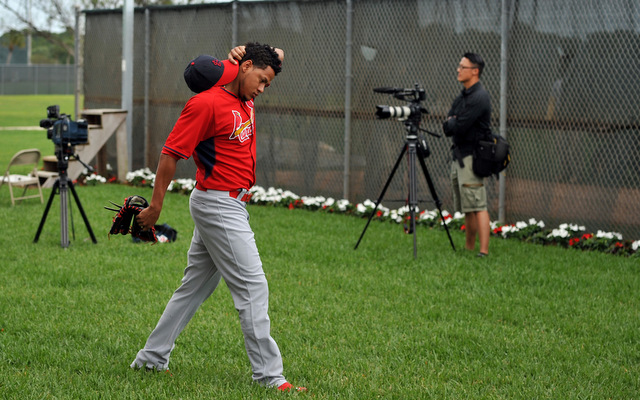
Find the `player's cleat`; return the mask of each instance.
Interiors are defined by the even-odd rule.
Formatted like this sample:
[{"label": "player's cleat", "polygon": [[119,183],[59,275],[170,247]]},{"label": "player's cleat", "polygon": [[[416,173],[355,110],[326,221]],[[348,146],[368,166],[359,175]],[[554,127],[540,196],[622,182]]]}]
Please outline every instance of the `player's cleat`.
[{"label": "player's cleat", "polygon": [[292,390],[293,389],[298,392],[306,392],[307,390],[307,388],[303,387],[295,387],[288,382],[285,382],[285,383],[277,387],[278,390],[283,392]]}]

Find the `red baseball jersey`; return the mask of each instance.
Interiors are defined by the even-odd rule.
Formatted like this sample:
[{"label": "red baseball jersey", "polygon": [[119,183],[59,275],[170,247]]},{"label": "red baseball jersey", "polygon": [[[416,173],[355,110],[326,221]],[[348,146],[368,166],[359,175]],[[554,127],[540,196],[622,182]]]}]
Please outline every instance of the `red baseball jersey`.
[{"label": "red baseball jersey", "polygon": [[221,87],[213,87],[194,96],[188,101],[164,145],[162,153],[178,158],[189,159],[192,155],[197,166],[196,187],[200,189],[226,190],[250,189],[255,183],[256,149],[254,107],[253,99],[244,103],[234,94]]}]

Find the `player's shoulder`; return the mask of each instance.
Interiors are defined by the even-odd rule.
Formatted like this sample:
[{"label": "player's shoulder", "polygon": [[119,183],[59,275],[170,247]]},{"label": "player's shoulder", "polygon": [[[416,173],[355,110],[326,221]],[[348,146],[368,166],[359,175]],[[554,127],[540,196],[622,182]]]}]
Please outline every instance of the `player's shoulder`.
[{"label": "player's shoulder", "polygon": [[219,87],[214,87],[212,88],[201,92],[194,95],[188,100],[187,104],[194,107],[210,106],[212,104],[217,101],[220,96],[220,92],[221,88]]}]

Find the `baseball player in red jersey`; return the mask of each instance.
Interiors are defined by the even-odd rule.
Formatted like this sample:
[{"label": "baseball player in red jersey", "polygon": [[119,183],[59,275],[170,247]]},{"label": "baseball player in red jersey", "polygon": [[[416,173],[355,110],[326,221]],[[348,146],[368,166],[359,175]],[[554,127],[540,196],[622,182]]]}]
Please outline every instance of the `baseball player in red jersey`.
[{"label": "baseball player in red jersey", "polygon": [[[221,62],[209,56],[201,56],[192,61],[185,71],[185,79],[190,88],[199,93],[188,101],[164,145],[158,166],[151,203],[136,219],[144,229],[153,226],[159,218],[167,188],[174,176],[177,162],[192,157],[197,165],[196,186],[190,197],[190,210],[195,226],[181,286],[175,291],[144,347],[138,353],[130,367],[168,370],[169,358],[177,337],[201,305],[212,293],[223,277],[231,293],[235,307],[238,311],[246,349],[252,368],[254,382],[286,391],[294,388],[284,377],[282,359],[278,346],[270,334],[270,321],[268,315],[268,286],[249,221],[246,204],[250,196],[248,191],[255,183],[256,149],[254,99],[265,90],[280,71],[283,53],[269,46],[255,43],[233,49],[230,55],[242,56],[239,63]],[[295,388],[302,392],[305,388]]]}]

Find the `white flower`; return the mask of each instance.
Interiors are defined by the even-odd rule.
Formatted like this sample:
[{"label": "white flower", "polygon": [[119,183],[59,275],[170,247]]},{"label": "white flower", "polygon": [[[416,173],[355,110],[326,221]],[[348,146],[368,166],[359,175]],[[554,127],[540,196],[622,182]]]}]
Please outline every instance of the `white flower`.
[{"label": "white flower", "polygon": [[368,199],[362,203],[365,207],[370,208],[374,208],[376,205],[376,203]]},{"label": "white flower", "polygon": [[432,221],[438,217],[438,213],[434,210],[432,211],[426,211],[419,216],[419,220],[425,220]]},{"label": "white flower", "polygon": [[299,199],[299,196],[298,196],[292,192],[291,192],[287,190],[282,193],[282,197],[283,199],[288,198],[296,200]]},{"label": "white flower", "polygon": [[401,223],[403,220],[403,215],[398,212],[398,210],[392,210],[389,212],[389,216],[391,220],[396,222],[397,223]]},{"label": "white flower", "polygon": [[91,181],[95,181],[103,183],[105,183],[107,182],[106,178],[94,173],[91,174],[91,175],[86,178],[87,183],[88,182]]},{"label": "white flower", "polygon": [[528,225],[528,224],[522,221],[516,223],[516,228],[518,228],[518,230],[523,229],[525,229]]},{"label": "white flower", "polygon": [[337,201],[337,206],[340,211],[346,211],[349,205],[350,204],[348,200],[344,199]]},{"label": "white flower", "polygon": [[596,238],[613,239],[622,240],[622,236],[620,233],[614,232],[606,232],[599,230],[598,230],[596,234]]},{"label": "white flower", "polygon": [[408,205],[406,206],[400,207],[397,211],[398,215],[402,216],[408,213],[409,213],[410,210]]},{"label": "white flower", "polygon": [[318,206],[324,202],[325,201],[325,197],[312,197],[302,196],[301,199],[304,205],[311,206]]},{"label": "white flower", "polygon": [[634,251],[638,251],[638,250],[640,247],[640,240],[638,240],[634,242],[631,245],[631,246]]},{"label": "white flower", "polygon": [[505,238],[507,238],[510,232],[511,233],[517,232],[521,229],[516,226],[510,225],[506,225],[502,227],[501,231],[501,235]]},{"label": "white flower", "polygon": [[[569,233],[564,229],[555,229],[546,237],[554,237],[565,238],[569,236]],[[565,225],[567,224],[562,224]]]}]

